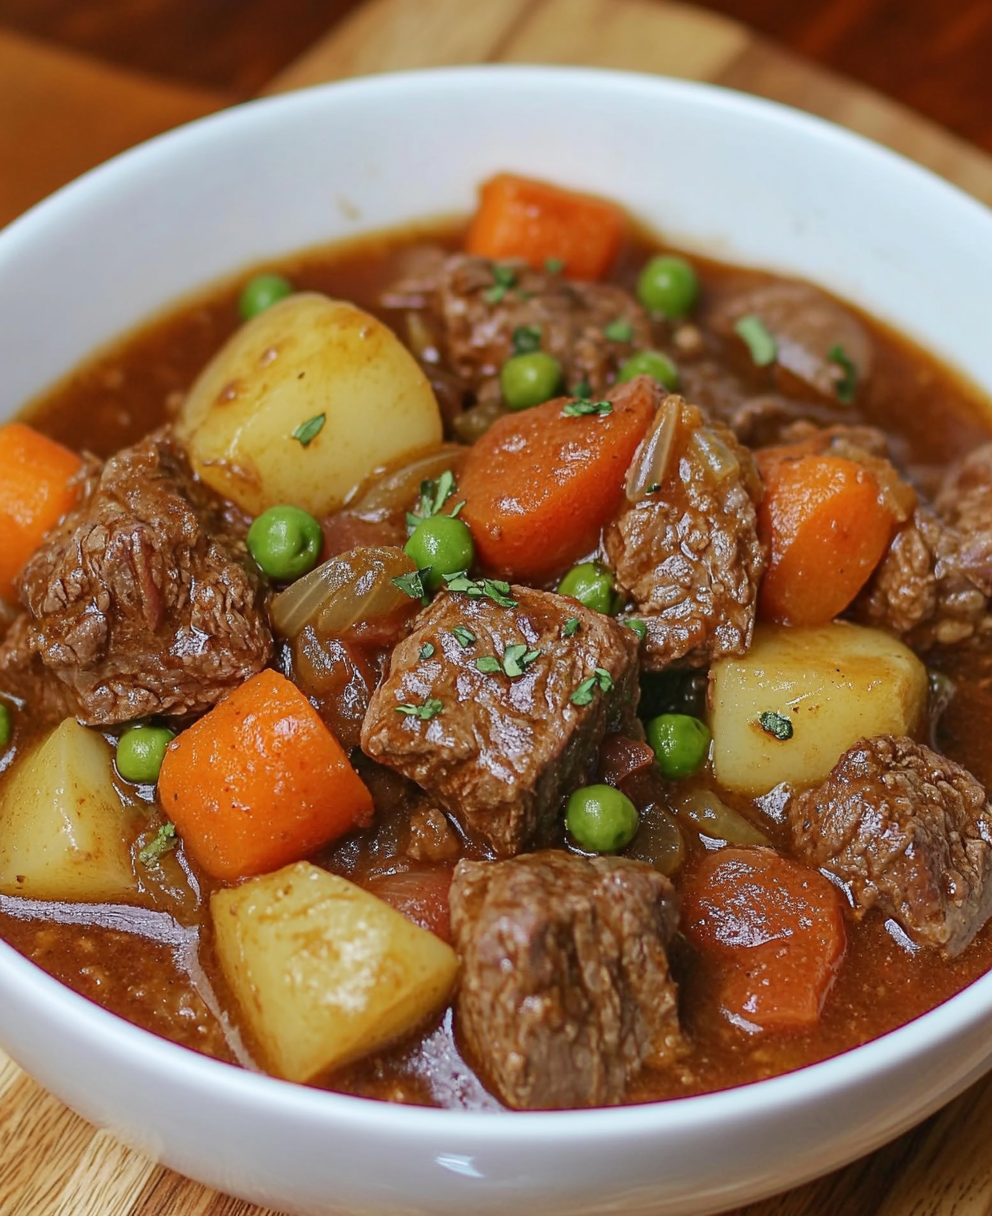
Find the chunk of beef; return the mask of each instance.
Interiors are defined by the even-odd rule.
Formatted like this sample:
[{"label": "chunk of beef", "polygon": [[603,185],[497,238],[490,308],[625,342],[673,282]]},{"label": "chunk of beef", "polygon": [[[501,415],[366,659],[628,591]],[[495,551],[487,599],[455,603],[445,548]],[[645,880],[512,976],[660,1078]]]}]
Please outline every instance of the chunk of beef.
[{"label": "chunk of beef", "polygon": [[676,1063],[682,1044],[678,1021],[676,988],[669,973],[666,949],[676,929],[678,912],[671,882],[645,863],[610,857],[582,858],[558,851],[545,851],[494,864],[460,861],[451,888],[452,936],[463,967],[456,1003],[457,1027],[480,1071],[504,1103],[518,1109],[550,1109],[611,1105],[623,1102],[627,1086],[644,1067]]},{"label": "chunk of beef", "polygon": [[[387,677],[373,696],[362,729],[362,747],[368,755],[415,781],[472,833],[482,837],[501,855],[515,855],[554,821],[562,796],[585,781],[595,769],[598,746],[607,731],[636,731],[637,638],[633,631],[571,599],[523,587],[513,587],[514,608],[504,607],[487,597],[472,599],[461,593],[442,593],[417,619],[413,632],[394,648]],[[426,720],[399,707],[423,705],[438,702],[438,713]],[[503,666],[522,673],[510,678]]]},{"label": "chunk of beef", "polygon": [[945,474],[932,507],[921,503],[896,533],[886,555],[856,607],[861,618],[903,634],[916,649],[926,649],[935,643],[954,644],[992,630],[988,601],[992,593],[992,444],[985,444],[951,467]]},{"label": "chunk of beef", "polygon": [[757,535],[756,508],[762,488],[751,456],[720,423],[707,424],[699,409],[672,395],[662,403],[656,420],[636,454],[627,477],[627,498],[619,514],[604,534],[605,550],[619,587],[633,598],[636,614],[647,626],[642,658],[648,670],[659,670],[675,662],[699,667],[723,655],[745,653],[751,643],[758,588],[768,558]]},{"label": "chunk of beef", "polygon": [[949,957],[962,952],[992,912],[992,812],[983,789],[965,769],[911,739],[883,736],[860,741],[844,754],[821,786],[792,799],[789,814],[794,845],[801,854],[843,884],[859,914],[877,906],[886,916],[893,917],[918,944],[941,948]]},{"label": "chunk of beef", "polygon": [[[502,287],[494,274],[495,263],[483,258],[455,253],[424,277],[397,284],[383,296],[387,306],[425,310],[443,362],[459,377],[465,389],[483,405],[500,402],[499,369],[514,352],[513,335],[521,327],[538,329],[541,348],[556,357],[563,366],[566,386],[571,388],[584,382],[595,396],[604,393],[620,364],[634,351],[652,345],[650,319],[630,294],[613,284],[572,282],[559,275],[532,270],[523,263],[499,263],[499,272],[513,275],[512,285]],[[621,323],[616,331],[621,337],[607,337],[606,328],[616,321]]]},{"label": "chunk of beef", "polygon": [[774,373],[781,389],[787,393],[812,391],[823,400],[842,405],[838,393],[846,375],[845,358],[853,365],[855,378],[854,391],[870,378],[873,353],[870,337],[866,328],[855,314],[821,290],[807,283],[787,280],[774,280],[756,285],[750,283],[719,298],[707,315],[709,323],[727,342],[743,346],[742,339],[736,334],[735,325],[746,316],[757,316],[778,344]]},{"label": "chunk of beef", "polygon": [[201,712],[267,664],[273,641],[257,583],[248,571],[243,527],[225,514],[223,503],[193,478],[183,452],[168,432],[162,431],[117,454],[87,480],[79,505],[60,522],[26,564],[19,578],[20,600],[25,609],[0,647],[0,688],[31,698],[39,675],[45,679],[49,704],[91,725],[111,725],[154,714],[174,715]]}]

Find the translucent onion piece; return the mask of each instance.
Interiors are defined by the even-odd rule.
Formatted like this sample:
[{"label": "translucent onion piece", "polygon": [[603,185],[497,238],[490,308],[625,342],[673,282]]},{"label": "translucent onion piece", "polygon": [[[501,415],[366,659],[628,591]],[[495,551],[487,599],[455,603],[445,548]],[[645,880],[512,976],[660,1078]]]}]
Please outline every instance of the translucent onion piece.
[{"label": "translucent onion piece", "polygon": [[448,469],[457,474],[468,451],[462,444],[450,443],[422,454],[408,463],[378,476],[347,508],[355,514],[366,515],[386,511],[412,510],[417,502],[422,481],[435,479]]},{"label": "translucent onion piece", "polygon": [[657,804],[651,804],[641,815],[640,827],[633,841],[624,852],[624,856],[646,862],[668,877],[674,874],[681,868],[685,858],[685,843],[678,821],[666,810]]},{"label": "translucent onion piece", "polygon": [[626,496],[629,502],[640,501],[654,492],[664,483],[680,423],[682,402],[680,397],[670,396],[660,405],[654,421],[635,453],[626,477]]},{"label": "translucent onion piece", "polygon": [[401,549],[389,547],[355,549],[327,561],[274,597],[270,606],[273,625],[284,636],[292,640],[306,625],[311,624],[325,637],[342,636],[356,621],[380,619],[396,613],[409,606],[411,598],[393,584],[392,579],[415,570],[414,564]]},{"label": "translucent onion piece", "polygon": [[705,789],[696,789],[673,798],[672,807],[678,817],[702,835],[739,846],[770,845],[768,838],[741,815],[728,806],[712,791]]},{"label": "translucent onion piece", "polygon": [[720,482],[739,471],[739,461],[720,437],[708,427],[702,427],[693,434],[692,443],[698,454],[703,460],[716,481]]}]

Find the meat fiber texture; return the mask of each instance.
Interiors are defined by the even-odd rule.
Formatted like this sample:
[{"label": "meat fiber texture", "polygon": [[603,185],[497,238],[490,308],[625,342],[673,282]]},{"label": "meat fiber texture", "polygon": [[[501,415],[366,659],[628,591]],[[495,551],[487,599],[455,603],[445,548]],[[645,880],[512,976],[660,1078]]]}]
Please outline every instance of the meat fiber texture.
[{"label": "meat fiber texture", "polygon": [[794,846],[801,856],[839,881],[860,914],[874,907],[896,920],[915,942],[956,956],[966,947],[992,913],[992,812],[982,788],[964,768],[909,738],[882,736],[860,741],[840,758],[825,783],[792,799],[789,815]]},{"label": "meat fiber texture", "polygon": [[226,515],[223,503],[193,477],[181,448],[167,431],[159,431],[114,456],[88,477],[78,507],[66,516],[27,562],[19,577],[19,597],[24,610],[12,625],[0,650],[0,689],[36,697],[38,676],[43,678],[46,708],[53,713],[70,713],[87,725],[113,725],[152,715],[180,715],[200,713],[265,666],[272,652],[272,639],[257,580],[249,570],[243,522]]},{"label": "meat fiber texture", "polygon": [[[608,731],[636,732],[638,638],[631,629],[566,597],[515,585],[509,593],[517,606],[505,607],[488,598],[445,592],[418,616],[413,632],[393,650],[389,672],[370,702],[362,733],[362,748],[369,756],[418,783],[471,834],[483,838],[499,856],[512,856],[537,839],[558,814],[562,796],[592,777],[601,740]],[[502,671],[479,671],[479,659],[504,661],[508,647],[523,645],[538,654],[515,679]],[[399,707],[420,707],[438,701],[438,712],[426,720]],[[591,680],[588,701],[578,688]]]},{"label": "meat fiber texture", "polygon": [[647,1064],[658,1068],[676,1063],[683,1048],[677,1013],[677,990],[669,972],[666,949],[676,929],[678,912],[671,882],[645,863],[610,857],[585,858],[550,849],[494,864],[460,861],[450,890],[453,938],[463,968],[456,1004],[457,1027],[479,1072],[506,1105],[519,1109],[551,1109],[611,1105],[623,1102],[628,1085]]}]

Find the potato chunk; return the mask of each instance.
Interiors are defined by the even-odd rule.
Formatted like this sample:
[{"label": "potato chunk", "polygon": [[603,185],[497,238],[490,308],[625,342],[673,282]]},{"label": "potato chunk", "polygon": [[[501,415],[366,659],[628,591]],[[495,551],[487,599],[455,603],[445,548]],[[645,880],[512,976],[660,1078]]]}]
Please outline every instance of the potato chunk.
[{"label": "potato chunk", "polygon": [[363,889],[304,861],[213,895],[211,905],[218,955],[222,968],[271,1070],[286,1079],[303,1082],[373,1051],[412,1030],[444,1006],[456,976],[457,960],[451,948]]},{"label": "potato chunk", "polygon": [[123,803],[112,781],[112,749],[101,735],[67,718],[15,769],[5,787],[0,807],[0,892],[36,899],[88,902],[110,901],[138,893],[129,847],[143,825]]},{"label": "potato chunk", "polygon": [[212,488],[255,516],[279,502],[298,506],[319,517],[341,505],[347,493],[378,467],[441,442],[442,422],[431,386],[417,362],[386,325],[354,305],[315,293],[298,293],[274,305],[239,329],[199,376],[186,399],[175,429],[188,449],[194,469]]},{"label": "potato chunk", "polygon": [[[752,647],[745,657],[720,659],[711,670],[710,699],[715,771],[718,782],[727,789],[752,796],[762,794],[783,781],[801,788],[823,781],[841,755],[859,739],[882,734],[903,735],[912,733],[920,721],[929,691],[925,667],[911,650],[884,632],[839,622],[813,628],[763,626],[756,629]],[[762,714],[781,715],[792,727],[791,738],[776,738],[774,719],[766,730],[761,724]]]}]

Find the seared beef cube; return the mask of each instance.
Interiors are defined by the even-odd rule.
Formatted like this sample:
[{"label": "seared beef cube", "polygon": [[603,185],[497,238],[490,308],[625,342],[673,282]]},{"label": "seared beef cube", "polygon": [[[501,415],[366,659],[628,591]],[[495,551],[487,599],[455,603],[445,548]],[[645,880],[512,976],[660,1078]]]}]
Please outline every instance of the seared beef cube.
[{"label": "seared beef cube", "polygon": [[642,658],[647,670],[659,670],[677,661],[687,666],[703,666],[724,655],[745,653],[751,642],[759,581],[766,565],[766,554],[757,534],[756,507],[762,489],[751,455],[721,423],[707,424],[699,408],[671,395],[661,405],[654,424],[637,452],[627,476],[627,497],[618,516],[605,532],[605,549],[619,587],[633,599],[635,615],[643,619],[647,629]]},{"label": "seared beef cube", "polygon": [[[500,402],[499,370],[514,352],[514,333],[521,328],[536,330],[540,347],[560,360],[568,389],[585,382],[594,396],[605,392],[620,363],[634,351],[652,346],[650,320],[635,299],[620,287],[610,284],[572,282],[560,275],[536,271],[521,263],[496,263],[484,258],[458,254],[450,256],[423,279],[396,284],[383,298],[389,307],[424,307],[438,332],[438,340],[445,362],[480,403]],[[618,321],[620,326],[610,332],[621,336],[609,338],[605,330]]]},{"label": "seared beef cube", "polygon": [[440,805],[505,857],[519,852],[555,819],[562,796],[583,783],[595,770],[598,746],[607,731],[636,731],[637,637],[632,630],[563,596],[515,586],[510,593],[517,606],[505,607],[488,597],[473,599],[462,593],[444,592],[418,616],[413,632],[394,648],[388,675],[373,696],[362,729],[362,747],[368,755],[419,783]]},{"label": "seared beef cube", "polygon": [[992,591],[992,444],[985,444],[951,467],[945,475],[932,507],[922,506],[900,527],[858,606],[859,614],[866,620],[905,635],[916,649],[925,649],[936,643],[948,645],[988,632],[992,625],[987,605]]},{"label": "seared beef cube", "polygon": [[[805,282],[776,280],[754,286],[749,284],[724,295],[710,310],[708,319],[713,329],[729,343],[740,344],[742,360],[750,357],[734,327],[745,317],[758,317],[777,344],[774,375],[784,392],[812,392],[842,408],[870,377],[873,352],[868,331],[856,315],[823,291]],[[848,372],[847,360],[854,371]]]},{"label": "seared beef cube", "polygon": [[793,799],[789,811],[794,846],[802,855],[843,884],[858,914],[877,906],[886,916],[894,918],[917,944],[941,948],[947,956],[957,955],[966,947],[992,912],[992,810],[980,785],[959,765],[911,739],[882,736],[861,741],[843,755],[824,784]]},{"label": "seared beef cube", "polygon": [[644,1067],[676,1063],[681,1049],[676,987],[669,973],[666,949],[676,929],[678,914],[674,890],[668,879],[644,863],[609,857],[584,858],[557,851],[544,851],[493,864],[461,860],[456,868],[450,898],[453,941],[463,966],[456,1004],[457,1029],[480,1073],[506,1105],[519,1109],[551,1109],[610,1105],[622,1102],[628,1085]]},{"label": "seared beef cube", "polygon": [[258,584],[250,573],[242,526],[225,513],[224,504],[193,477],[183,452],[166,430],[116,454],[87,481],[79,505],[60,522],[24,566],[19,578],[20,601],[26,610],[15,622],[0,649],[0,688],[36,699],[38,676],[45,677],[48,706],[74,715],[87,725],[110,725],[150,716],[202,712],[267,664],[273,643]]}]

